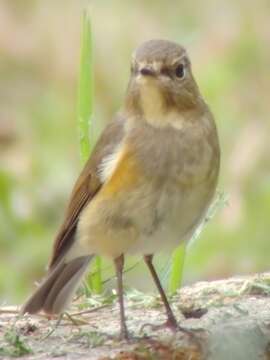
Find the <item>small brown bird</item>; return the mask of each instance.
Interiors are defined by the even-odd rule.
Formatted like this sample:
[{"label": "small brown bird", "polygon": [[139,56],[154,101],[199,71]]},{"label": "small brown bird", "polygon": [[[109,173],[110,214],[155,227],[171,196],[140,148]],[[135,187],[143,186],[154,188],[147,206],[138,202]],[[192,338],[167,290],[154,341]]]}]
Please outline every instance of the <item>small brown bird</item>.
[{"label": "small brown bird", "polygon": [[184,48],[176,43],[164,40],[152,40],[144,43],[136,50],[132,59],[130,79],[123,107],[119,113],[106,127],[74,187],[64,221],[55,240],[52,256],[46,278],[22,308],[22,313],[36,313],[42,310],[48,314],[59,314],[68,305],[91,259],[97,254],[113,259],[116,269],[121,320],[121,336],[128,339],[123,300],[122,274],[125,254],[142,254],[154,280],[166,309],[167,317],[166,325],[177,329],[177,323],[152,263],[153,255],[159,251],[172,250],[182,242],[188,240],[206,213],[215,192],[219,170],[220,154],[218,138],[213,116],[201,95],[192,74],[190,60]]}]

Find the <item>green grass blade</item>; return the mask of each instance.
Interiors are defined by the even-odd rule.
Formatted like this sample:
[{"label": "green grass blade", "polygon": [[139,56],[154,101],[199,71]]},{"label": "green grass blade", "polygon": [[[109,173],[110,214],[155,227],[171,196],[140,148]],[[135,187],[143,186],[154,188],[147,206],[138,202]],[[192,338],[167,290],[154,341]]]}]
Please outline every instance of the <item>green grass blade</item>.
[{"label": "green grass blade", "polygon": [[185,243],[179,246],[174,252],[171,259],[169,265],[166,270],[166,273],[169,273],[169,290],[173,295],[181,285],[183,276],[185,257],[189,249],[199,236],[201,232],[210,220],[215,216],[217,212],[227,204],[227,199],[226,195],[222,192],[218,191],[215,198],[212,203],[206,215],[198,227],[190,240],[187,245]]},{"label": "green grass blade", "polygon": [[[78,93],[78,120],[79,128],[80,150],[80,157],[83,164],[85,163],[88,158],[91,151],[92,144],[90,140],[90,131],[92,126],[93,106],[93,68],[91,22],[89,12],[84,10],[82,17],[81,42],[80,63]],[[95,257],[94,274],[90,277],[89,284],[90,289],[99,294],[102,290],[101,261],[100,257]]]},{"label": "green grass blade", "polygon": [[172,261],[170,277],[169,284],[169,290],[172,294],[176,292],[177,290],[181,285],[183,276],[184,264],[186,252],[186,244],[181,244],[174,252],[172,256]]},{"label": "green grass blade", "polygon": [[84,11],[82,18],[81,41],[80,66],[79,75],[78,98],[78,118],[79,126],[80,148],[80,155],[83,165],[88,158],[90,153],[91,147],[89,135],[92,120],[93,110],[93,84],[92,61],[92,49],[91,28],[91,24],[89,15],[87,11]]},{"label": "green grass blade", "polygon": [[103,288],[102,285],[102,262],[101,257],[97,256],[94,261],[94,263],[92,269],[93,274],[91,275],[90,280],[90,289],[94,292],[98,294],[102,293]]}]

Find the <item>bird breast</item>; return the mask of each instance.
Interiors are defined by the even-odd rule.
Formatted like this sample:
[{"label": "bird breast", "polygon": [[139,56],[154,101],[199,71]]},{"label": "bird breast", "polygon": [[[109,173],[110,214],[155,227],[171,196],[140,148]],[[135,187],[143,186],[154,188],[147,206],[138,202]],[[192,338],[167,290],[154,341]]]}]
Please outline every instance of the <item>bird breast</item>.
[{"label": "bird breast", "polygon": [[215,191],[219,163],[216,153],[216,147],[217,140],[210,139],[216,136],[215,129],[206,121],[207,127],[202,123],[196,126],[191,125],[177,129],[171,127],[156,128],[148,124],[140,124],[131,128],[121,144],[117,145],[114,152],[102,161],[99,170],[99,175],[103,183],[102,188],[83,213],[79,225],[79,231],[82,235],[82,243],[87,245],[88,249],[97,253],[114,256],[124,253],[153,253],[159,250],[171,249],[175,247],[192,232],[205,213]]}]

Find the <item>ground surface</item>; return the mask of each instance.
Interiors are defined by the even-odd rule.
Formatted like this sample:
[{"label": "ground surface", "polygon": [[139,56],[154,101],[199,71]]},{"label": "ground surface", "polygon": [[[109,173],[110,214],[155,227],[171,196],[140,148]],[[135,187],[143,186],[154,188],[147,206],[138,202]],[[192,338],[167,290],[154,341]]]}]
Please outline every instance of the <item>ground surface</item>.
[{"label": "ground surface", "polygon": [[[0,359],[8,359],[15,356],[28,360],[63,359],[103,359],[142,360],[151,359],[196,360],[200,359],[219,360],[245,360],[270,359],[270,273],[244,278],[234,278],[212,282],[201,282],[189,287],[182,288],[171,300],[174,310],[181,325],[194,331],[194,339],[180,332],[174,333],[167,329],[154,330],[149,326],[141,327],[147,323],[158,325],[165,320],[163,309],[158,298],[133,291],[128,292],[126,302],[127,308],[128,326],[133,337],[131,342],[118,341],[118,328],[119,322],[118,307],[115,301],[107,302],[98,298],[90,300],[92,308],[88,312],[80,311],[75,307],[70,312],[72,321],[66,314],[56,328],[57,320],[48,320],[42,315],[21,318],[17,316],[17,310],[13,307],[4,307],[0,309]],[[93,305],[100,308],[93,310]]]}]

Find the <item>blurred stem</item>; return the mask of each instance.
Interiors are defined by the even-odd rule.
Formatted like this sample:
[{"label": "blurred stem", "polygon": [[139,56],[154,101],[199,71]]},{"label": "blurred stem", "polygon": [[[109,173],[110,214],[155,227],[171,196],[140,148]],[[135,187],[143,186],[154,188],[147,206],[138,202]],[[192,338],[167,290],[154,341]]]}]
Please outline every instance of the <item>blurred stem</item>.
[{"label": "blurred stem", "polygon": [[182,282],[184,265],[186,250],[186,244],[184,243],[179,246],[174,252],[172,256],[172,266],[170,275],[169,288],[170,293],[175,293],[179,287],[180,287]]},{"label": "blurred stem", "polygon": [[[86,162],[91,151],[92,146],[89,135],[92,124],[93,108],[93,70],[92,45],[91,22],[89,13],[86,9],[82,14],[81,44],[79,78],[78,91],[78,119],[79,129],[80,151],[80,157],[83,164]],[[95,259],[94,272],[89,281],[89,285],[92,291],[99,293],[102,291],[101,262],[101,258],[97,257]]]}]

